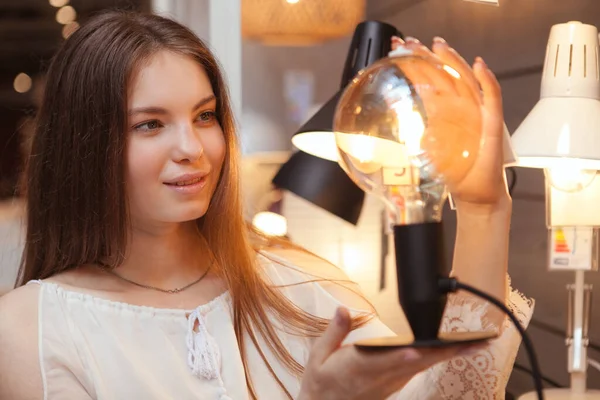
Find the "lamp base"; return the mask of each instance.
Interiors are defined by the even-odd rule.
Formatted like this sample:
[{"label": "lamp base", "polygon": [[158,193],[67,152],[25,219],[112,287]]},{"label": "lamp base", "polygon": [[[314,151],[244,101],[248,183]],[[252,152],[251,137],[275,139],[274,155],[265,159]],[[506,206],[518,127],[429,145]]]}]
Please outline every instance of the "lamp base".
[{"label": "lamp base", "polygon": [[472,344],[486,341],[498,337],[497,333],[493,332],[445,332],[439,334],[438,338],[426,340],[417,340],[410,334],[392,337],[384,337],[361,340],[354,343],[356,347],[362,350],[381,350],[397,348],[442,348],[460,345]]},{"label": "lamp base", "polygon": [[[570,389],[545,389],[543,392],[546,400],[600,400],[600,391],[596,390],[589,390],[584,393],[575,393]],[[537,400],[538,398],[536,392],[529,392],[519,397],[518,400]]]}]

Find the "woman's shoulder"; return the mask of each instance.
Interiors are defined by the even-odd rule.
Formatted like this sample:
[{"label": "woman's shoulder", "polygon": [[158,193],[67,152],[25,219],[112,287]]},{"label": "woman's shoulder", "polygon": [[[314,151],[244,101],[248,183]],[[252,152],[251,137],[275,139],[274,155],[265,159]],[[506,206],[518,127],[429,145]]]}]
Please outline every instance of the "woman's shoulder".
[{"label": "woman's shoulder", "polygon": [[2,317],[0,325],[0,334],[5,334],[14,330],[22,325],[27,325],[29,321],[37,324],[37,313],[39,293],[39,285],[31,284],[12,289],[0,297],[0,314]]},{"label": "woman's shoulder", "polygon": [[41,373],[39,364],[38,333],[38,306],[40,286],[33,284],[20,287],[0,296],[0,375],[4,378],[0,383],[0,398],[12,398],[27,399],[40,398],[42,391]]},{"label": "woman's shoulder", "polygon": [[[39,285],[31,284],[29,285],[25,285],[9,291],[0,297],[0,309],[2,317],[2,321],[4,322],[5,318],[12,316],[11,315],[25,311],[35,311],[37,308],[37,304],[39,292]],[[0,324],[0,329],[5,327],[5,323]]]}]

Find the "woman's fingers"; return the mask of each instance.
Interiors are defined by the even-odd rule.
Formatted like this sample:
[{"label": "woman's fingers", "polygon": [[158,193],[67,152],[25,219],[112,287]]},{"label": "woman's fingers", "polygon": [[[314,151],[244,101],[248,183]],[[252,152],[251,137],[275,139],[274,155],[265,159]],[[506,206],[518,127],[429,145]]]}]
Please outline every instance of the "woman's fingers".
[{"label": "woman's fingers", "polygon": [[[417,62],[415,63],[406,63],[403,67],[409,78],[417,87],[421,85],[421,90],[442,94],[458,95],[459,93],[454,82],[454,78],[446,74],[441,74],[436,66],[430,64],[425,62]],[[415,38],[407,38],[404,47],[415,54],[427,59],[440,59],[433,53]],[[416,89],[419,93],[419,88]]]},{"label": "woman's fingers", "polygon": [[434,53],[427,47],[420,42],[417,38],[411,37],[407,37],[406,40],[406,46],[407,46],[417,53],[423,55],[435,57]]},{"label": "woman's fingers", "polygon": [[391,373],[414,374],[435,364],[449,359],[464,353],[466,351],[474,351],[480,347],[470,346],[450,346],[443,348],[407,348],[393,349],[381,351],[363,351],[357,350],[357,364],[361,366],[365,373],[371,372],[378,374],[389,372]]},{"label": "woman's fingers", "polygon": [[391,43],[391,48],[392,50],[396,50],[399,46],[404,44],[405,43],[404,40],[399,37],[396,36],[392,36]]},{"label": "woman's fingers", "polygon": [[[503,127],[503,110],[501,88],[495,76],[485,63],[482,58],[478,57],[473,67],[474,73],[483,91],[483,104],[486,115],[489,119],[488,123],[495,126]],[[491,129],[486,130],[488,135],[501,137],[503,134],[503,128]]]},{"label": "woman's fingers", "polygon": [[332,320],[324,333],[315,343],[311,351],[309,359],[309,363],[317,367],[324,363],[330,355],[338,349],[345,338],[351,330],[351,319],[348,310],[343,307],[339,307],[336,312],[335,316]]},{"label": "woman's fingers", "polygon": [[[445,40],[439,37],[435,37],[433,41],[432,50],[443,62],[457,72],[464,81],[468,89],[468,94],[472,95],[477,102],[481,102],[481,91],[480,86],[469,64],[453,48],[449,46]],[[461,95],[468,95],[462,91],[461,91]]]},{"label": "woman's fingers", "polygon": [[480,345],[458,346],[452,346],[444,348],[416,349],[405,349],[410,351],[405,354],[405,359],[403,363],[396,363],[395,367],[389,369],[389,378],[393,380],[400,380],[408,376],[413,376],[439,363],[447,361],[455,357],[463,356],[467,356],[481,350],[486,345]]},{"label": "woman's fingers", "polygon": [[386,398],[409,382],[415,375],[436,364],[460,355],[467,355],[464,351],[476,352],[479,346],[453,346],[446,348],[435,348],[423,349],[407,348],[376,351],[363,351],[351,345],[340,346],[341,342],[350,328],[348,311],[343,309],[336,315],[342,319],[334,320],[322,337],[317,340],[311,352],[303,377],[299,398],[342,398],[346,399],[373,398]]}]

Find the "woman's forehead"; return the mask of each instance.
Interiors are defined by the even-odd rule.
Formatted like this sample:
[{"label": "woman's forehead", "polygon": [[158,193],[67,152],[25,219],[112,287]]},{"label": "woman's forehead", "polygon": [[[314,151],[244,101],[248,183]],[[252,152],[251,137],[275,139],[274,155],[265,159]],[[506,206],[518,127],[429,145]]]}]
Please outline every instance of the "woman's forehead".
[{"label": "woman's forehead", "polygon": [[167,51],[160,51],[153,56],[133,74],[129,89],[129,108],[148,106],[148,102],[172,104],[195,104],[200,100],[214,95],[211,83],[203,67],[191,57]]}]

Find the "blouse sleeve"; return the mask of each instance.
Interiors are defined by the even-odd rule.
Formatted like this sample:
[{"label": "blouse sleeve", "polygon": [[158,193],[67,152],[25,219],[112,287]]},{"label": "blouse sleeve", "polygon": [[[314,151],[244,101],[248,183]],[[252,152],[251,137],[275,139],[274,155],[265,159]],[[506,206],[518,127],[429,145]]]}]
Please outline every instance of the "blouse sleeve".
[{"label": "blouse sleeve", "polygon": [[[415,376],[402,390],[391,396],[388,400],[405,400],[504,399],[505,388],[512,369],[521,340],[519,333],[508,318],[503,318],[501,326],[496,326],[487,319],[488,309],[494,306],[462,294],[453,294],[449,297],[441,327],[442,331],[473,331],[490,330],[498,332],[499,337],[473,355],[466,357],[461,356],[439,364]],[[345,306],[354,314],[371,312],[367,301],[360,295],[356,284],[342,285],[331,283],[325,280],[302,290],[303,300],[310,291],[311,305],[304,301],[300,301],[302,308],[307,309],[324,318],[332,318],[338,306]],[[305,271],[305,265],[312,263],[319,276],[325,275],[328,279],[349,279],[340,270],[319,259],[315,260],[314,256],[294,255],[291,264],[287,253],[285,259],[279,259],[280,263]],[[394,332],[375,316],[367,324],[351,332],[343,343],[350,344],[362,339],[402,334],[407,332]],[[507,304],[523,326],[527,327],[533,312],[533,302],[511,287],[509,281],[507,297]],[[303,278],[296,277],[296,283]]]}]

